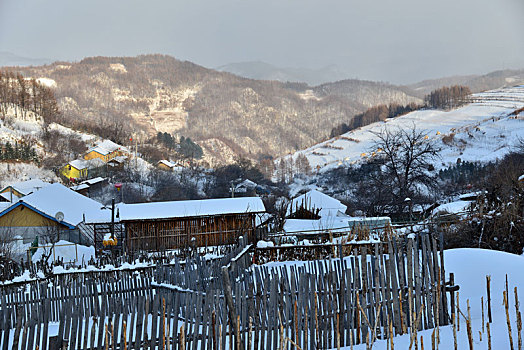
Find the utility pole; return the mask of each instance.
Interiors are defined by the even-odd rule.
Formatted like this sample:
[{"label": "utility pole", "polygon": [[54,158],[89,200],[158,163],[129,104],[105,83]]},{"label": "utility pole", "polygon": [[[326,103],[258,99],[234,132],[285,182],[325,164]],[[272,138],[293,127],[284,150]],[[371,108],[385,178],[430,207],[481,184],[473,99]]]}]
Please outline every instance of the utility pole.
[{"label": "utility pole", "polygon": [[112,201],[111,212],[111,228],[110,226],[111,234],[111,239],[114,240],[114,230],[115,212],[115,201],[113,197]]},{"label": "utility pole", "polygon": [[135,168],[138,169],[137,153],[138,153],[137,151],[137,147],[138,141],[135,133]]}]

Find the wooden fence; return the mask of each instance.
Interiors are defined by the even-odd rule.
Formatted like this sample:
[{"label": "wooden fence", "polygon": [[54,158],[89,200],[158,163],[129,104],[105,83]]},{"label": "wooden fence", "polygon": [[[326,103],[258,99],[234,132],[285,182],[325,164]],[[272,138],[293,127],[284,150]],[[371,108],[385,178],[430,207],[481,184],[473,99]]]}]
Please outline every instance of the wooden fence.
[{"label": "wooden fence", "polygon": [[[287,261],[298,260],[303,261],[316,260],[331,259],[339,257],[341,252],[344,255],[351,255],[356,247],[358,249],[363,246],[367,246],[369,251],[373,251],[374,247],[374,243],[364,242],[366,243],[327,243],[317,244],[297,245],[287,244],[262,247],[256,247],[254,250],[254,255],[253,259],[256,264],[261,264],[278,261]],[[382,253],[387,253],[387,243],[378,243],[382,245]]]},{"label": "wooden fence", "polygon": [[9,335],[22,349],[57,349],[65,344],[71,349],[106,349],[106,344],[113,349],[230,349],[264,349],[293,348],[295,343],[302,349],[325,349],[361,343],[373,338],[384,338],[414,330],[426,329],[449,323],[446,289],[444,279],[442,243],[424,234],[412,239],[394,240],[386,244],[388,254],[384,254],[384,244],[355,247],[350,255],[344,257],[342,249],[338,258],[320,261],[298,262],[293,265],[251,266],[253,246],[242,244],[232,249],[220,259],[209,262],[199,257],[139,271],[98,272],[92,275],[63,277],[20,287],[3,288],[0,293],[0,349],[11,349]]}]

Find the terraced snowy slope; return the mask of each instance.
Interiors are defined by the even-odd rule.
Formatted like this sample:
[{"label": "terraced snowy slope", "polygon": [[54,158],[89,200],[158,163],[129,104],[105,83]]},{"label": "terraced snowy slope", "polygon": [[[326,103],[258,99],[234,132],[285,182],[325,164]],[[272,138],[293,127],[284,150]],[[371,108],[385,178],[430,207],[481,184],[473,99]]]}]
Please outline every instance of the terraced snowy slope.
[{"label": "terraced snowy slope", "polygon": [[379,132],[385,128],[399,128],[415,126],[421,130],[425,130],[429,138],[434,138],[442,150],[440,163],[434,165],[438,168],[456,162],[459,157],[463,161],[490,161],[501,157],[510,151],[520,138],[524,140],[524,111],[513,115],[516,110],[524,107],[524,85],[514,87],[499,89],[473,95],[473,103],[451,111],[429,110],[416,111],[396,118],[371,124],[354,130],[294,154],[295,158],[300,152],[306,155],[313,169],[321,172],[335,167],[359,163],[372,156],[372,147],[375,136],[373,132]]}]

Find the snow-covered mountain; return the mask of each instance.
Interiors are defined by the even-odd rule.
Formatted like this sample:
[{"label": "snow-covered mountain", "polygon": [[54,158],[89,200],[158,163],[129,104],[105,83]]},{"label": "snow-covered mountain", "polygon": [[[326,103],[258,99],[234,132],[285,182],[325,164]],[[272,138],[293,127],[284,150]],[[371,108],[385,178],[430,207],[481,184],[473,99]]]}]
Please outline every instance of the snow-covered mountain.
[{"label": "snow-covered mountain", "polygon": [[433,110],[420,110],[395,118],[371,124],[351,131],[291,155],[295,158],[301,153],[307,157],[313,170],[321,172],[341,166],[346,166],[363,162],[373,155],[372,147],[376,136],[374,134],[386,128],[402,128],[416,126],[416,128],[427,132],[428,137],[436,140],[442,150],[440,163],[434,165],[438,168],[456,163],[458,158],[464,161],[491,161],[501,157],[510,152],[520,139],[524,139],[524,110],[518,110],[524,108],[524,85],[508,88],[498,89],[472,95],[473,102],[460,108],[449,111]]}]

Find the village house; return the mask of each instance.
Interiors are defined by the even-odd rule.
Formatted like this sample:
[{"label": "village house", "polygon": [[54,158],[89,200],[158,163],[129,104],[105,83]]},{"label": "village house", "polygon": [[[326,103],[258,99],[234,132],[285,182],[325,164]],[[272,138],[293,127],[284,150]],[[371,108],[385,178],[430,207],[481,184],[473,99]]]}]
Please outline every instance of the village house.
[{"label": "village house", "polygon": [[246,179],[230,189],[230,192],[232,192],[233,196],[252,196],[256,195],[256,189],[258,185],[254,182],[248,179]]},{"label": "village house", "polygon": [[60,174],[71,181],[76,181],[90,178],[98,176],[107,176],[108,170],[112,170],[121,169],[128,159],[127,153],[127,149],[109,140],[104,140],[88,150],[82,159],[77,159],[70,162],[60,169]]},{"label": "village house", "polygon": [[168,160],[161,160],[157,162],[157,166],[159,169],[171,171],[177,167],[177,164]]},{"label": "village house", "polygon": [[241,198],[232,198],[160,202],[133,204],[119,204],[117,215],[120,223],[124,225],[127,250],[161,250],[179,248],[185,248],[191,246],[213,246],[229,244],[237,242],[239,236],[245,237],[247,241],[254,241],[256,228],[259,216],[265,214],[265,208],[261,199],[257,197],[245,197]]},{"label": "village house", "polygon": [[95,146],[89,149],[87,153],[84,155],[84,159],[88,160],[97,158],[100,159],[106,163],[110,160],[118,156],[124,155],[125,149],[119,145],[109,140],[105,140],[100,142]]},{"label": "village house", "polygon": [[93,158],[89,160],[78,159],[71,161],[60,169],[60,174],[71,181],[77,181],[81,179],[85,179],[89,177],[97,174],[96,170],[104,167],[105,163],[101,159],[97,158]]},{"label": "village house", "polygon": [[63,239],[71,242],[92,244],[92,234],[84,224],[87,219],[91,222],[100,221],[110,221],[111,211],[103,207],[103,205],[71,190],[61,184],[55,183],[47,186],[33,193],[21,198],[7,207],[2,207],[3,209],[0,213],[0,235],[20,236],[24,243],[31,243],[37,236],[42,241]]}]

